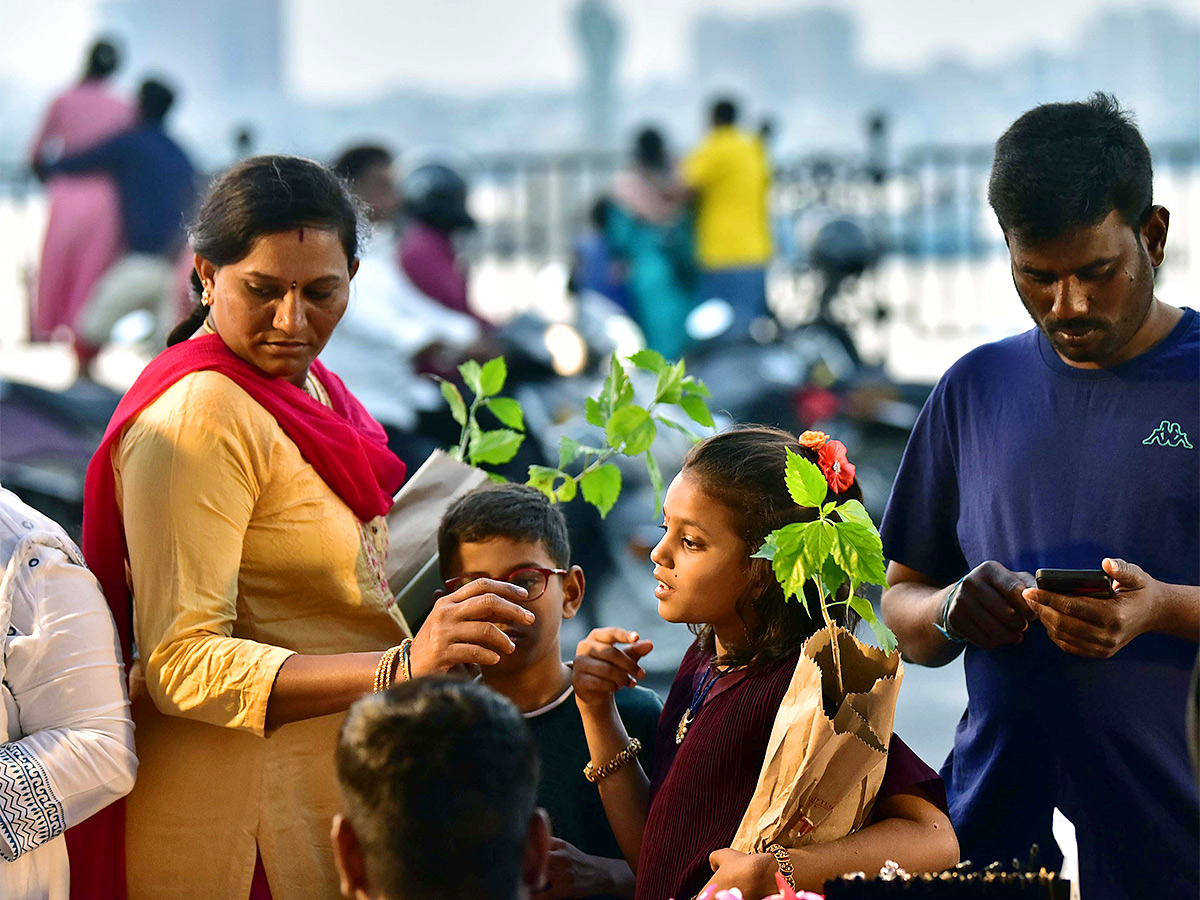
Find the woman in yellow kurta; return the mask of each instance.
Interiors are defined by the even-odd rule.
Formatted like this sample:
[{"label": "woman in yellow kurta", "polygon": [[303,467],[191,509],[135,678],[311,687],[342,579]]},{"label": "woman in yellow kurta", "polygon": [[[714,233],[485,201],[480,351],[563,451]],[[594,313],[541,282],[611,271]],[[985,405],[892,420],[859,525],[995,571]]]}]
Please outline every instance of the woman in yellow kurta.
[{"label": "woman in yellow kurta", "polygon": [[528,622],[519,587],[479,583],[442,598],[413,642],[386,584],[386,510],[404,467],[386,451],[381,429],[316,357],[345,310],[357,264],[359,213],[343,185],[319,164],[290,157],[259,157],[241,162],[215,181],[191,232],[201,304],[122,402],[89,472],[85,543],[122,631],[131,595],[136,656],[131,683],[140,773],[126,808],[126,866],[130,898],[337,897],[338,891],[328,836],[337,801],[332,755],[343,712],[362,694],[401,677],[446,671],[461,663],[493,663],[513,647],[497,624]]}]

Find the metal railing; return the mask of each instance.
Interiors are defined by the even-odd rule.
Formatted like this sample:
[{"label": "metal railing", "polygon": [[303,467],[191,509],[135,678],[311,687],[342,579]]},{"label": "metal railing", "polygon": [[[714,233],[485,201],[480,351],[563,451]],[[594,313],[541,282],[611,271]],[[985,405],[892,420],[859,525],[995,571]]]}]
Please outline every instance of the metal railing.
[{"label": "metal railing", "polygon": [[[776,249],[770,280],[772,303],[784,318],[801,320],[810,314],[819,287],[809,266],[810,243],[821,223],[837,217],[851,217],[867,231],[880,251],[879,263],[848,289],[849,302],[862,301],[852,315],[890,322],[927,334],[964,335],[1010,327],[1012,309],[1003,240],[985,199],[992,154],[991,145],[957,146],[913,147],[885,164],[859,156],[811,156],[776,161],[771,200]],[[605,191],[624,160],[614,153],[583,153],[480,155],[470,163],[471,205],[480,227],[467,246],[475,261],[495,267],[569,263],[574,242],[586,226],[589,208]],[[1200,229],[1193,220],[1200,209],[1200,142],[1154,146],[1156,199],[1174,210],[1167,259],[1159,273],[1160,283],[1178,293],[1173,302],[1193,304],[1200,281]],[[34,225],[39,222],[40,185],[23,169],[0,166],[0,214]],[[15,253],[0,255],[0,289],[22,290],[36,266],[36,250]]]}]

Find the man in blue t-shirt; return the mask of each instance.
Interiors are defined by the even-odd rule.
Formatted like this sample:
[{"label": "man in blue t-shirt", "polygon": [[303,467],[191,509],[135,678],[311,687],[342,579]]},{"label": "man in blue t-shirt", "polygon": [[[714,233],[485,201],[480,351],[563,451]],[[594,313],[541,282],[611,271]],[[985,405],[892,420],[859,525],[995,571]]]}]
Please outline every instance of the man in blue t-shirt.
[{"label": "man in blue t-shirt", "polygon": [[[1051,812],[1057,806],[1077,827],[1082,895],[1090,900],[1197,897],[1200,811],[1184,733],[1186,698],[1200,630],[1200,315],[1156,300],[1153,270],[1164,258],[1169,212],[1152,203],[1150,154],[1134,125],[1112,97],[1098,94],[1085,102],[1042,105],[1021,116],[997,143],[988,196],[1006,237],[1016,290],[1037,327],[1021,335],[977,348],[952,366],[931,394],[910,440],[881,528],[889,565],[883,612],[907,658],[922,665],[941,666],[963,652],[969,699],[943,772],[963,856],[981,863],[1027,856],[1036,841],[1043,863],[1054,863]],[[1111,580],[1114,596],[1104,599],[1054,594],[1034,588],[1036,568],[1103,568]]]}]

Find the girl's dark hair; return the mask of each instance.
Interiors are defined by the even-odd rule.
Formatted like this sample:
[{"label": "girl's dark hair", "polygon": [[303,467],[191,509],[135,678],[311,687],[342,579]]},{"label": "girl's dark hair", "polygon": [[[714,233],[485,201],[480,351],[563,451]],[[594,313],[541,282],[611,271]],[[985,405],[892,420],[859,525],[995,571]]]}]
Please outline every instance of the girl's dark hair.
[{"label": "girl's dark hair", "polygon": [[[800,445],[796,437],[775,427],[737,426],[697,443],[685,458],[682,471],[696,477],[703,492],[730,509],[746,547],[750,587],[738,603],[738,614],[747,625],[747,645],[729,649],[718,665],[767,665],[797,652],[804,641],[824,625],[820,617],[809,613],[815,608],[816,591],[807,584],[804,604],[795,599],[786,599],[768,560],[752,558],[770,532],[789,523],[816,520],[816,509],[797,506],[786,489],[784,474],[788,448],[816,464],[817,453]],[[710,653],[716,652],[712,627],[704,624],[695,630],[703,650]],[[863,500],[857,480],[841,495],[829,490],[825,501]],[[837,606],[833,615],[834,620],[852,630],[858,619],[848,606]]]},{"label": "girl's dark hair", "polygon": [[[344,182],[328,168],[312,160],[292,156],[266,155],[247,158],[224,170],[211,185],[188,232],[193,251],[218,267],[238,262],[247,256],[259,238],[304,226],[336,230],[349,263],[357,257],[365,215],[360,204]],[[170,333],[168,346],[189,338],[207,317],[208,308],[198,303],[190,316]],[[195,271],[191,278],[194,291],[198,298],[203,287]]]}]

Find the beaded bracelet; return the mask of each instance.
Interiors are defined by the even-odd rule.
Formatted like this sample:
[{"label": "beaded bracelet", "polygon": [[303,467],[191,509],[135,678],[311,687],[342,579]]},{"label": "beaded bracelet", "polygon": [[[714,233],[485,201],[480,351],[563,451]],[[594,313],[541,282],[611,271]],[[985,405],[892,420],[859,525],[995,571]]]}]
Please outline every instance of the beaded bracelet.
[{"label": "beaded bracelet", "polygon": [[787,849],[778,843],[774,843],[767,846],[767,851],[773,854],[777,862],[780,873],[787,884],[793,891],[797,888],[794,880],[792,863]]},{"label": "beaded bracelet", "polygon": [[611,775],[630,762],[636,759],[642,748],[640,740],[636,738],[631,738],[627,746],[608,762],[599,767],[594,767],[590,761],[586,764],[583,770],[584,777],[590,782],[595,783]]},{"label": "beaded bracelet", "polygon": [[394,679],[394,669],[397,656],[401,654],[402,646],[396,646],[384,651],[381,657],[375,674],[372,691],[378,693],[390,687]]}]

